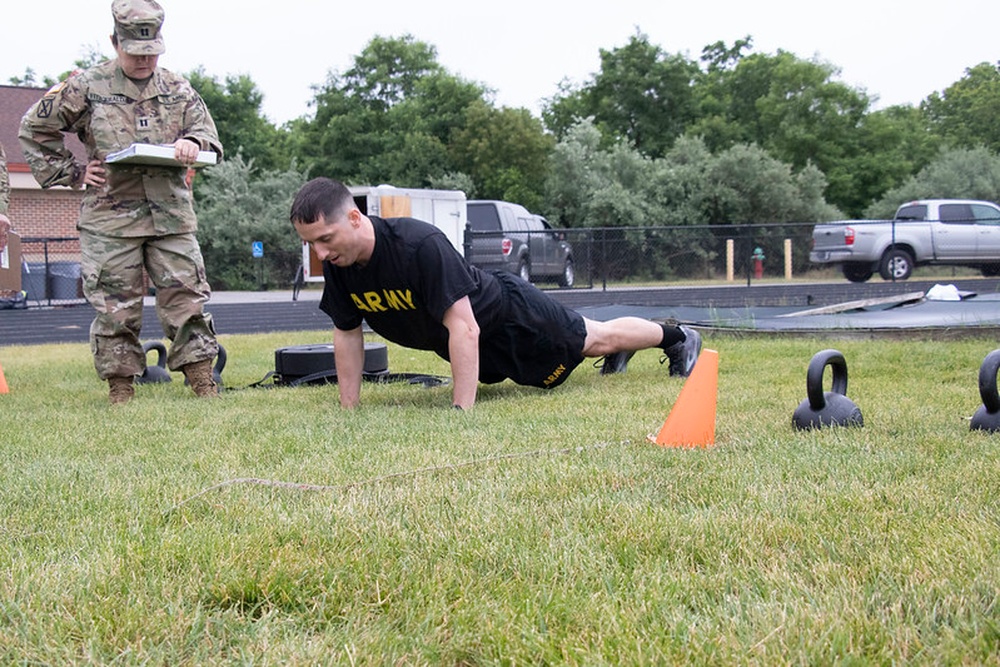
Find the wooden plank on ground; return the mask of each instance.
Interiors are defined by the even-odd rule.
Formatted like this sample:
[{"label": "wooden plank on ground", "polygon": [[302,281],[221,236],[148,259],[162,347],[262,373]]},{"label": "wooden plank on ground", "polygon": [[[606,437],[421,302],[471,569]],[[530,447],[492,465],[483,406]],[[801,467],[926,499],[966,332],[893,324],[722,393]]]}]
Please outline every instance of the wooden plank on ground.
[{"label": "wooden plank on ground", "polygon": [[891,304],[899,305],[924,299],[925,292],[921,291],[889,296],[851,301],[779,315],[775,317],[797,317],[811,315],[831,314],[860,309],[872,306]]}]

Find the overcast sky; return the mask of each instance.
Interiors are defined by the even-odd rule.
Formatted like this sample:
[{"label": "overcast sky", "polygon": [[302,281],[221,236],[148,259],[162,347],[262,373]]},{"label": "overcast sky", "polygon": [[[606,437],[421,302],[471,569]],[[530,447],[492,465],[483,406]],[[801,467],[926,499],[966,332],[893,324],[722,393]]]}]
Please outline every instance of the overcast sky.
[{"label": "overcast sky", "polygon": [[[248,74],[264,95],[263,112],[276,124],[311,113],[312,86],[323,83],[330,71],[344,72],[373,36],[397,37],[408,34],[437,48],[438,61],[450,72],[493,88],[498,105],[527,108],[537,115],[544,99],[553,96],[563,78],[580,85],[599,69],[599,50],[623,46],[638,29],[663,50],[698,60],[703,46],[721,40],[729,44],[750,34],[756,53],[773,53],[780,49],[831,63],[841,70],[840,80],[879,98],[878,107],[918,102],[961,78],[966,69],[984,61],[995,64],[1000,58],[1000,3],[996,0],[954,0],[947,2],[868,0],[841,0],[816,3],[799,0],[684,0],[504,0],[493,2],[470,0],[383,0],[379,2],[280,0],[273,2],[232,2],[224,0],[160,0],[167,14],[163,31],[167,49],[159,64],[182,74],[200,66],[211,76]],[[6,0],[0,23],[0,84],[32,67],[38,76],[57,76],[94,46],[110,56],[111,0],[48,0],[41,4]]]}]

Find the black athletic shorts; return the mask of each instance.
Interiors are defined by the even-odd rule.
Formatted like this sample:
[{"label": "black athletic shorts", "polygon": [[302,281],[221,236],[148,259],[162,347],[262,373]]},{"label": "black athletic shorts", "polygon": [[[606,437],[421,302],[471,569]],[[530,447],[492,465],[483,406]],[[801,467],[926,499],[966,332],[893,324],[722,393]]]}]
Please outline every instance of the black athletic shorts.
[{"label": "black athletic shorts", "polygon": [[508,378],[519,384],[549,389],[560,385],[584,359],[583,350],[587,333],[584,318],[551,298],[542,291],[507,272],[498,271],[494,274],[501,284],[503,319],[480,338],[480,381],[491,384]]}]

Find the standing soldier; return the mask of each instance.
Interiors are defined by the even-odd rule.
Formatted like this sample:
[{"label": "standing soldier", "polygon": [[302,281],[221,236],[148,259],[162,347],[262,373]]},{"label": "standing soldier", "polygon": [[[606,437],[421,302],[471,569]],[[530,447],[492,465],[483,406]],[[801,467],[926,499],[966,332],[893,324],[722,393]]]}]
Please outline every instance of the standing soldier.
[{"label": "standing soldier", "polygon": [[[0,144],[0,254],[2,254],[6,247],[8,242],[8,233],[11,227],[9,219],[7,215],[8,211],[10,196],[9,177],[5,153],[2,144]],[[0,299],[16,298],[17,294],[15,291],[7,290],[0,290]]]},{"label": "standing soldier", "polygon": [[7,214],[9,205],[10,193],[8,170],[7,166],[6,157],[2,144],[0,144],[0,253],[6,247],[7,239],[7,233],[10,228],[10,224]]},{"label": "standing soldier", "polygon": [[[197,224],[186,174],[200,151],[213,151],[221,158],[222,149],[214,122],[201,98],[186,79],[157,66],[159,55],[165,51],[160,31],[165,13],[155,0],[113,0],[114,31],[110,38],[118,57],[71,76],[47,92],[22,118],[19,138],[34,175],[43,188],[61,184],[75,188],[87,186],[79,219],[84,294],[97,312],[89,334],[98,377],[109,382],[111,404],[128,402],[134,395],[133,379],[144,371],[146,360],[139,339],[144,294],[143,267],[156,289],[156,312],[171,345],[167,361],[169,369],[182,371],[198,397],[217,396],[211,365],[219,349],[210,315],[202,309],[211,295],[195,233]],[[134,143],[172,145],[178,166],[106,163],[105,157]],[[87,147],[88,163],[79,165],[64,144],[63,131],[76,133]]]}]

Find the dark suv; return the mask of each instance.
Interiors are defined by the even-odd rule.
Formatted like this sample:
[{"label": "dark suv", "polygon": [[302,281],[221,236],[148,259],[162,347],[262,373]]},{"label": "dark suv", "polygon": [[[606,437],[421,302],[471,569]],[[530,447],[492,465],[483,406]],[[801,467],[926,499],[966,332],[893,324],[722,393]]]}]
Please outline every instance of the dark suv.
[{"label": "dark suv", "polygon": [[545,279],[555,281],[562,287],[571,287],[574,282],[574,271],[572,250],[563,233],[551,227],[543,217],[529,212],[521,205],[500,201],[472,200],[467,202],[467,221],[472,233],[466,247],[468,263],[484,269],[503,269],[517,274],[528,282]]}]

